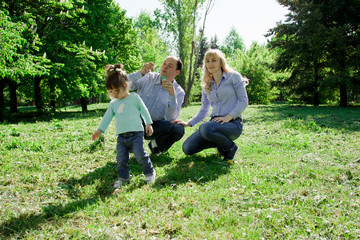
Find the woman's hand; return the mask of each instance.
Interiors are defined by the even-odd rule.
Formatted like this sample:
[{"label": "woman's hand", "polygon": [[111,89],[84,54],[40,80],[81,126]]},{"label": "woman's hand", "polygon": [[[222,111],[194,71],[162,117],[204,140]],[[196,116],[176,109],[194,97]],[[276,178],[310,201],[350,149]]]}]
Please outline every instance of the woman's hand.
[{"label": "woman's hand", "polygon": [[173,123],[179,124],[185,127],[191,127],[191,124],[188,122],[184,122],[184,121],[180,119],[176,119],[178,120],[174,120],[170,122]]},{"label": "woman's hand", "polygon": [[222,124],[226,123],[232,120],[233,118],[232,116],[228,114],[227,116],[223,117],[216,117],[211,120],[215,122],[220,122]]}]

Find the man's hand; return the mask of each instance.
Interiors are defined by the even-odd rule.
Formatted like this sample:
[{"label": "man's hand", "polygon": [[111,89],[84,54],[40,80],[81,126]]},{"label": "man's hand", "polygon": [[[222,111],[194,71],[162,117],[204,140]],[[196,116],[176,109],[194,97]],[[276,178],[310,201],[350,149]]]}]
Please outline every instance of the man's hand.
[{"label": "man's hand", "polygon": [[169,93],[169,95],[175,95],[175,90],[174,86],[172,82],[166,79],[165,80],[165,81],[160,80],[162,81],[162,87],[168,91]]},{"label": "man's hand", "polygon": [[141,72],[143,76],[154,69],[155,66],[153,62],[147,62],[149,63],[145,63],[142,68],[141,71]]}]

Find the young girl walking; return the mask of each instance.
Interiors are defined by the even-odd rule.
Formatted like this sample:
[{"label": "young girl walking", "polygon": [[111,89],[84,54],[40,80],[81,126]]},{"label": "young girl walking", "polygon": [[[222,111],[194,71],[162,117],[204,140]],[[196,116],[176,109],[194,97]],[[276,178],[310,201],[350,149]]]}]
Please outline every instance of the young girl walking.
[{"label": "young girl walking", "polygon": [[148,184],[154,183],[156,175],[154,168],[148,154],[144,149],[144,129],[142,121],[144,121],[146,128],[145,130],[149,137],[153,134],[152,121],[149,113],[141,98],[135,93],[129,93],[129,80],[123,68],[122,64],[118,64],[114,65],[106,65],[106,81],[105,85],[109,95],[113,99],[110,103],[106,112],[98,128],[92,135],[92,140],[97,140],[101,134],[105,132],[112,119],[115,115],[117,140],[117,154],[116,156],[119,179],[114,183],[114,188],[120,188],[124,183],[129,182],[129,152],[133,152],[135,158],[142,168],[145,180]]}]

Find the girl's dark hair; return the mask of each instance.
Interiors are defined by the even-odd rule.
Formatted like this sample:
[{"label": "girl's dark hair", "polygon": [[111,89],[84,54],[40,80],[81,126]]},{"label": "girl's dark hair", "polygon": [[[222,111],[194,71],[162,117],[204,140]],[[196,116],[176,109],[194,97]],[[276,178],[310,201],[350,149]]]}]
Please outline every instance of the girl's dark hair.
[{"label": "girl's dark hair", "polygon": [[113,89],[125,89],[126,87],[126,82],[130,82],[126,73],[122,68],[123,68],[123,65],[119,63],[113,65],[110,64],[105,67],[106,80],[105,85],[106,85],[106,89],[110,90]]}]

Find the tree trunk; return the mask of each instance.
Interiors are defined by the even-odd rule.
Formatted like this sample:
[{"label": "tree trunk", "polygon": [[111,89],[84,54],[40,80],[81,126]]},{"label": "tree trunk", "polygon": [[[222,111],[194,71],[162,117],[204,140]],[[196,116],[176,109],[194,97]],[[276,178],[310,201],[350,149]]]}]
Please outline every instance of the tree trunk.
[{"label": "tree trunk", "polygon": [[278,99],[278,101],[284,101],[283,95],[281,91],[280,91]]},{"label": "tree trunk", "polygon": [[[189,102],[189,97],[191,89],[193,83],[191,82],[192,78],[191,79],[192,73],[192,71],[196,71],[195,64],[196,66],[196,60],[194,66],[194,70],[192,69],[193,67],[192,63],[193,59],[194,52],[196,51],[195,48],[195,39],[196,21],[196,13],[198,1],[196,0],[195,1],[194,9],[193,22],[193,27],[192,40],[192,44],[190,58],[190,62],[189,67],[190,65],[189,72],[188,83],[186,88],[185,91],[184,106],[188,106]],[[197,52],[196,53],[197,55]]]},{"label": "tree trunk", "polygon": [[192,61],[193,51],[195,51],[195,59],[192,71],[192,62],[190,62],[189,80],[188,81],[187,86],[185,90],[184,104],[186,107],[189,103],[191,90],[194,83],[197,70],[199,66],[198,62],[199,56],[200,46],[205,30],[205,25],[207,17],[207,16],[211,10],[214,4],[213,0],[209,0],[206,9],[203,22],[202,30],[200,35],[200,39],[199,46],[195,47],[195,38],[194,40],[195,34],[195,27],[196,29],[195,22],[195,18],[196,14],[195,14],[197,6],[197,2],[196,0],[195,6],[193,24],[194,28],[193,29],[193,34],[192,49],[191,56],[190,60]]},{"label": "tree trunk", "polygon": [[[181,11],[181,0],[179,0],[177,4],[176,14],[178,22],[178,27],[179,31],[178,34],[179,44],[178,48],[179,52],[179,58],[183,61],[184,65],[186,65],[184,41],[185,31],[186,27],[185,27],[181,17],[182,12]],[[178,81],[177,81],[182,88],[185,89],[186,89],[185,82],[185,70],[183,67],[183,69],[178,76]]]},{"label": "tree trunk", "polygon": [[320,105],[320,101],[319,86],[320,79],[318,63],[317,65],[315,62],[314,67],[314,97],[313,102],[314,106],[318,106]]},{"label": "tree trunk", "polygon": [[3,122],[5,117],[4,115],[5,111],[4,93],[5,84],[6,80],[2,78],[0,78],[0,122]]},{"label": "tree trunk", "polygon": [[38,112],[42,112],[43,106],[42,98],[41,93],[41,85],[40,87],[41,82],[41,78],[40,76],[36,76],[34,80],[35,80],[34,85],[34,89],[35,97],[34,95],[35,100],[35,104],[38,111]]},{"label": "tree trunk", "polygon": [[87,99],[84,97],[80,97],[80,101],[82,109],[82,112],[84,112],[88,111],[87,106]]},{"label": "tree trunk", "polygon": [[348,106],[347,101],[347,83],[349,76],[347,69],[346,56],[345,50],[343,50],[341,56],[339,60],[339,65],[340,67],[339,71],[341,78],[338,80],[340,80],[339,85],[340,83],[340,106],[342,107],[346,107]]},{"label": "tree trunk", "polygon": [[17,94],[16,92],[19,86],[19,84],[14,81],[9,81],[10,100],[10,113],[18,113],[18,107]]},{"label": "tree trunk", "polygon": [[348,106],[347,101],[347,87],[345,83],[341,83],[343,84],[340,84],[340,106],[342,107],[346,107]]},{"label": "tree trunk", "polygon": [[320,96],[319,91],[318,86],[316,90],[315,89],[314,98],[314,106],[319,106],[320,105],[319,94]]},{"label": "tree trunk", "polygon": [[55,112],[56,108],[56,101],[55,86],[54,81],[50,80],[49,82],[50,94],[50,107],[53,112]]}]

